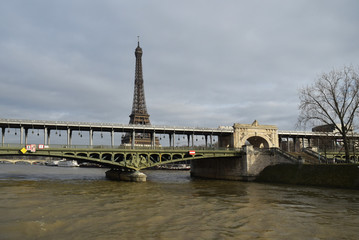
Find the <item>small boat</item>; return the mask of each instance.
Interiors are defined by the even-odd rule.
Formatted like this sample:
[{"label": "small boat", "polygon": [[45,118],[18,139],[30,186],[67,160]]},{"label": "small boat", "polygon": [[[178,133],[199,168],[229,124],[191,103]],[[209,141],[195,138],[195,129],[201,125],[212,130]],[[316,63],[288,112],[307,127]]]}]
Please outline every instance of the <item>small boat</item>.
[{"label": "small boat", "polygon": [[79,163],[80,167],[89,168],[102,168],[103,166],[99,164],[95,163],[84,162],[80,164]]},{"label": "small boat", "polygon": [[79,167],[80,165],[78,164],[76,160],[62,160],[58,162],[58,166],[61,167]]},{"label": "small boat", "polygon": [[190,164],[167,164],[159,166],[159,169],[168,170],[190,170]]},{"label": "small boat", "polygon": [[57,160],[53,160],[45,162],[45,165],[48,166],[58,166],[59,161]]}]

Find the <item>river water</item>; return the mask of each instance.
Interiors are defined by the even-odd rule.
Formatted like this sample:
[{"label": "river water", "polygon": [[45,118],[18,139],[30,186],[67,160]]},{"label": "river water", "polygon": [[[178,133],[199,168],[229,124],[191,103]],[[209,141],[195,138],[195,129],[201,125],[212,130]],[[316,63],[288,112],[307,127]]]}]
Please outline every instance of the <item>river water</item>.
[{"label": "river water", "polygon": [[188,171],[145,171],[148,177],[146,183],[118,182],[104,179],[106,169],[84,168],[69,168],[23,165],[0,164],[0,239],[165,239],[357,239],[359,232],[359,191],[298,186],[280,185],[197,179],[191,179]]}]

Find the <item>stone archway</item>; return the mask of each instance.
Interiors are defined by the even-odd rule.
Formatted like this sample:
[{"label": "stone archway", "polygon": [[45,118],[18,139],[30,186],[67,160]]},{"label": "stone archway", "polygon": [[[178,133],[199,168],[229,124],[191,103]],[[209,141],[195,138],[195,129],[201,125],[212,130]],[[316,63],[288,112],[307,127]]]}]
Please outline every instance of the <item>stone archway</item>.
[{"label": "stone archway", "polygon": [[278,134],[278,130],[276,126],[272,125],[260,125],[256,120],[251,124],[243,124],[235,123],[233,127],[234,128],[233,139],[233,148],[240,148],[245,145],[247,140],[253,147],[265,148],[278,147],[279,145]]},{"label": "stone archway", "polygon": [[251,146],[252,144],[254,148],[269,148],[269,144],[266,139],[263,138],[259,136],[251,136],[253,137],[249,137],[246,141],[248,141]]}]

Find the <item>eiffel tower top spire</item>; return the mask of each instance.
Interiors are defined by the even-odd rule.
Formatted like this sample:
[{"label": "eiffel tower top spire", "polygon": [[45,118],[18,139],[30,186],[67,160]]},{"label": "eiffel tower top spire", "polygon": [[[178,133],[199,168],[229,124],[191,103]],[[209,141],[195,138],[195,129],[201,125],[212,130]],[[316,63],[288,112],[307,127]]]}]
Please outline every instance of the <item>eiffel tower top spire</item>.
[{"label": "eiffel tower top spire", "polygon": [[149,115],[147,112],[145,97],[143,80],[142,63],[142,54],[143,54],[141,46],[140,48],[139,36],[138,39],[138,45],[135,51],[136,60],[135,73],[134,95],[133,99],[132,112],[130,116],[130,124],[144,124],[148,125],[150,124]]}]

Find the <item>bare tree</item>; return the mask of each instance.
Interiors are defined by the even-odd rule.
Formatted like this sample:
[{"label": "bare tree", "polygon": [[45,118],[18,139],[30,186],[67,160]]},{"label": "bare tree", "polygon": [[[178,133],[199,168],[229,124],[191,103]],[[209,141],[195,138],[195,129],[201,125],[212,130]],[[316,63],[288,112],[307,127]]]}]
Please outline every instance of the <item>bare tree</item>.
[{"label": "bare tree", "polygon": [[358,71],[353,68],[352,66],[348,67],[345,66],[341,71],[333,70],[329,73],[325,73],[321,76],[312,84],[300,90],[300,104],[299,108],[301,112],[298,119],[298,124],[305,124],[309,122],[316,124],[333,124],[343,139],[346,161],[349,161],[349,148],[348,133],[351,131],[355,117],[358,113],[359,101],[359,78]]}]

